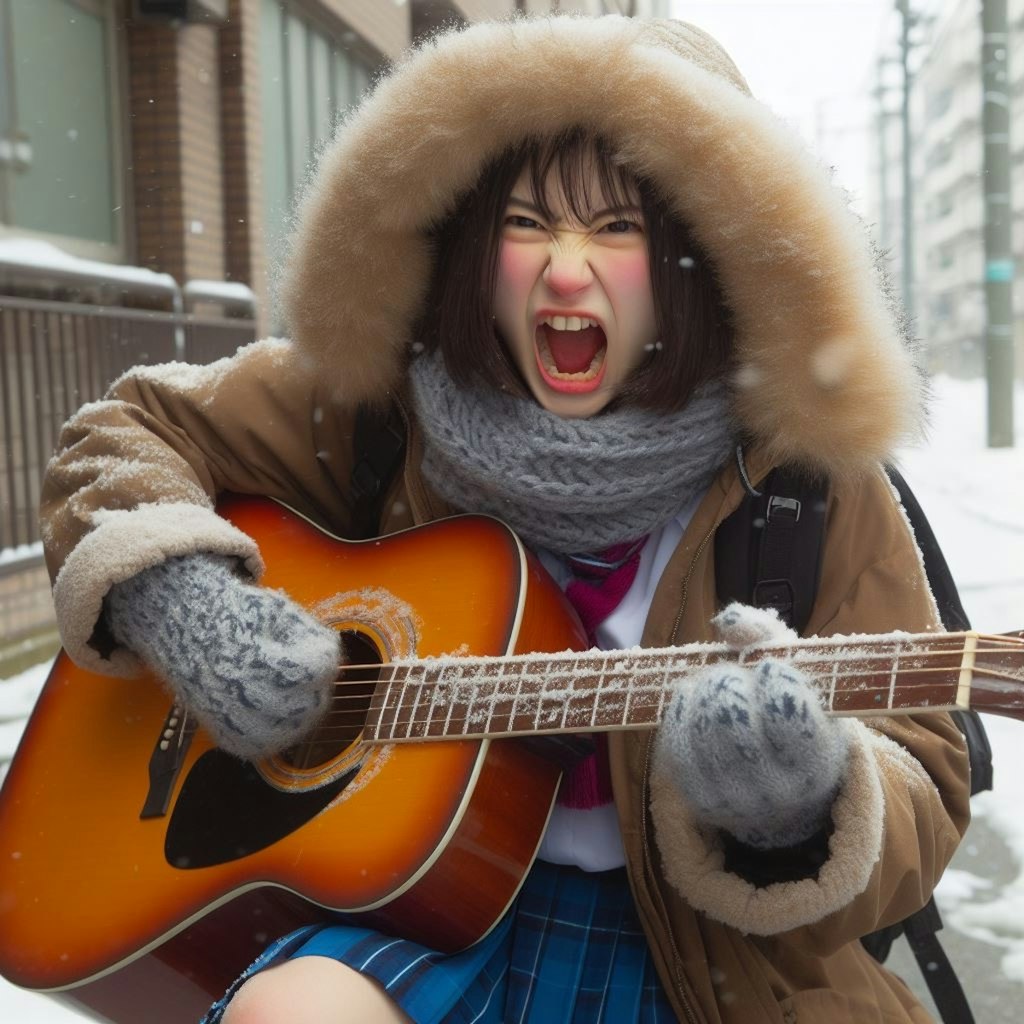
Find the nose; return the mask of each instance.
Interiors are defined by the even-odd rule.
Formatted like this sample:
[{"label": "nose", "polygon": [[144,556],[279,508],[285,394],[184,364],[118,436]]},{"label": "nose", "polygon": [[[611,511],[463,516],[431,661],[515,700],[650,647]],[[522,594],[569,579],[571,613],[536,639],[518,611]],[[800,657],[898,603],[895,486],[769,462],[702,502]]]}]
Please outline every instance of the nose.
[{"label": "nose", "polygon": [[558,240],[553,240],[550,249],[548,263],[543,273],[543,279],[552,292],[563,298],[568,298],[586,290],[593,280],[594,275],[587,256],[585,245],[573,244],[560,244]]}]

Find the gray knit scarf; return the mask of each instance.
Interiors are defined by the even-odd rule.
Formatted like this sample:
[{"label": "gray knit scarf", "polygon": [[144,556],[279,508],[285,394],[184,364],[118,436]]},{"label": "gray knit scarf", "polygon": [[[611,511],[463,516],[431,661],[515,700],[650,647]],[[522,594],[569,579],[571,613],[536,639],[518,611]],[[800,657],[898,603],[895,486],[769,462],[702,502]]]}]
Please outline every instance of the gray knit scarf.
[{"label": "gray knit scarf", "polygon": [[492,515],[508,523],[528,544],[562,554],[597,550],[642,536],[666,522],[704,491],[732,451],[732,429],[723,382],[704,385],[682,411],[670,414],[624,408],[586,419],[565,419],[547,411],[532,401],[492,389],[462,389],[453,384],[439,352],[414,359],[410,369],[416,415],[424,433],[423,473],[440,496],[458,510]]}]

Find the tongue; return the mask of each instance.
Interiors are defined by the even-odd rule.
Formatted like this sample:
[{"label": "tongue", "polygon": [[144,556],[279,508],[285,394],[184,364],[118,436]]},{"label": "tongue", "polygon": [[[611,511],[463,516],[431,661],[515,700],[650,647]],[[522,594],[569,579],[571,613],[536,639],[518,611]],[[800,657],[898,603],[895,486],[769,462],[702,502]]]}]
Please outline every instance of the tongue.
[{"label": "tongue", "polygon": [[599,327],[590,327],[575,331],[564,331],[556,330],[548,325],[543,325],[546,340],[557,370],[567,374],[584,372],[588,369],[594,357],[605,344],[604,331]]}]

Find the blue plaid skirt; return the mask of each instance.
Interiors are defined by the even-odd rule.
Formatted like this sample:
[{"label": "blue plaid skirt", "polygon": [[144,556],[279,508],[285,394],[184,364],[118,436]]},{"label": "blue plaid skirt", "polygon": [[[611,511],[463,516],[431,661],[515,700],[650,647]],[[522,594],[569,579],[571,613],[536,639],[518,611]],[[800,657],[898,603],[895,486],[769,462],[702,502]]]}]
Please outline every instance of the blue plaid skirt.
[{"label": "blue plaid skirt", "polygon": [[217,1024],[237,986],[257,971],[290,958],[311,955],[331,957],[377,980],[406,1015],[418,1024],[596,1024],[675,1024],[675,1017],[655,971],[636,915],[624,868],[595,874],[538,861],[532,868],[514,905],[487,937],[465,951],[450,956],[364,928],[342,925],[310,925],[277,941],[238,979],[223,999],[213,1006],[201,1024]]}]

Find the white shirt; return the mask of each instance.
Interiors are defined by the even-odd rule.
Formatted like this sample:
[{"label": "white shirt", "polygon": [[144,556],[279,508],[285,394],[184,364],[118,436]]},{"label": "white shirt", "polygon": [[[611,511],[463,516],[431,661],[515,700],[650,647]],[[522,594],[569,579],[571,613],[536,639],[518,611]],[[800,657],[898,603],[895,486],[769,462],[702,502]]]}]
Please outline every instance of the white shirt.
[{"label": "white shirt", "polygon": [[[587,809],[570,808],[556,803],[538,851],[538,858],[554,863],[578,866],[587,871],[602,871],[624,866],[625,860],[616,810],[613,803]],[[618,606],[596,630],[597,645],[602,650],[630,648],[639,644],[658,582],[700,500],[698,496],[662,528],[652,532],[642,550],[636,576],[630,588]],[[539,550],[540,561],[564,590],[572,578],[567,568],[557,557]]]}]

